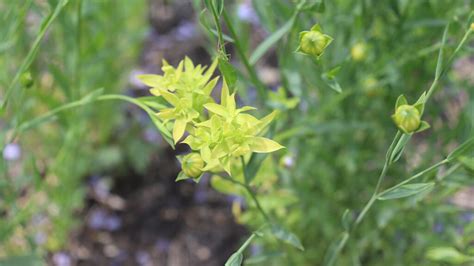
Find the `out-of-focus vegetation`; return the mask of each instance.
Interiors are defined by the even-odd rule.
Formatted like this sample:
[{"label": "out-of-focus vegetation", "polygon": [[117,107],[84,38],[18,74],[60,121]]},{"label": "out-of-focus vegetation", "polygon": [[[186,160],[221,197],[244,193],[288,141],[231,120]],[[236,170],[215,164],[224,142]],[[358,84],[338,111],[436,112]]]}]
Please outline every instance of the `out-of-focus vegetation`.
[{"label": "out-of-focus vegetation", "polygon": [[[473,185],[472,152],[466,153],[460,160],[428,172],[416,182],[435,185],[407,199],[376,201],[356,230],[352,229],[364,206],[371,197],[384,164],[386,152],[397,130],[391,118],[397,97],[403,93],[413,104],[423,92],[429,89],[435,77],[439,49],[444,46],[441,65],[444,74],[425,108],[424,117],[432,127],[428,130],[414,135],[406,145],[400,160],[390,167],[381,188],[390,187],[442,160],[457,146],[473,136],[474,106],[472,75],[474,68],[472,61],[472,35],[456,56],[452,67],[451,56],[472,22],[474,1],[342,1],[242,1],[226,7],[220,16],[227,50],[231,47],[236,51],[230,59],[238,69],[237,89],[247,94],[243,102],[264,101],[266,107],[282,109],[282,113],[276,124],[275,139],[287,147],[286,151],[264,162],[258,176],[258,194],[264,209],[301,239],[306,251],[282,247],[270,236],[256,241],[264,246],[246,261],[250,265],[319,265],[334,263],[330,257],[340,251],[335,265],[443,265],[447,263],[468,264],[472,259],[473,227],[472,210],[452,203],[451,197]],[[334,39],[319,60],[296,53],[300,39],[299,33],[310,29],[317,22],[323,31]],[[234,208],[239,221],[256,229],[264,222],[250,202],[249,209]],[[254,89],[259,87],[251,72],[256,70],[263,81],[269,72],[277,72],[273,90],[267,97],[255,94]],[[200,20],[215,48],[220,39],[209,16],[201,15]],[[217,190],[236,193],[229,185],[213,180]],[[443,32],[448,24],[446,43],[442,43]],[[194,1],[198,11],[205,7]],[[352,233],[345,243],[346,232]]]},{"label": "out-of-focus vegetation", "polygon": [[[239,105],[258,106],[257,118],[276,108],[280,113],[265,134],[287,148],[270,155],[250,155],[242,159],[243,169],[233,169],[232,176],[214,174],[210,184],[220,192],[236,195],[232,210],[237,220],[254,232],[228,263],[254,265],[468,265],[474,260],[473,150],[474,94],[473,1],[340,0],[334,1],[314,0],[244,1],[194,0],[196,19],[208,41],[207,50],[218,62],[218,67],[230,90],[237,93]],[[79,222],[73,213],[83,205],[84,191],[80,181],[86,174],[102,172],[128,164],[140,171],[146,166],[148,151],[156,147],[141,143],[132,124],[118,136],[114,132],[124,119],[118,102],[104,101],[121,99],[134,103],[145,109],[168,141],[172,142],[168,130],[149,108],[158,105],[149,98],[135,101],[121,94],[145,31],[146,1],[27,0],[0,2],[0,135],[3,157],[0,163],[0,256],[4,263],[33,263],[37,257],[62,248],[71,229]],[[391,117],[402,93],[410,104],[422,101],[423,118],[431,127],[421,132],[407,135],[398,130]],[[327,41],[316,50],[302,48],[300,42],[309,30],[325,34]],[[382,193],[386,189],[412,178],[415,183]],[[421,95],[430,90],[425,104]],[[462,192],[468,199],[460,200]]]},{"label": "out-of-focus vegetation", "polygon": [[67,1],[61,0],[39,1],[21,1],[0,1],[0,96],[2,104],[0,126],[1,143],[3,155],[0,165],[0,257],[33,254],[42,254],[62,248],[72,227],[80,222],[72,215],[83,204],[84,192],[81,179],[87,174],[104,171],[121,159],[116,147],[108,144],[117,126],[125,118],[120,115],[121,106],[115,102],[102,102],[69,109],[71,103],[98,92],[107,93],[122,93],[129,71],[136,60],[146,27],[146,1],[94,1]]}]

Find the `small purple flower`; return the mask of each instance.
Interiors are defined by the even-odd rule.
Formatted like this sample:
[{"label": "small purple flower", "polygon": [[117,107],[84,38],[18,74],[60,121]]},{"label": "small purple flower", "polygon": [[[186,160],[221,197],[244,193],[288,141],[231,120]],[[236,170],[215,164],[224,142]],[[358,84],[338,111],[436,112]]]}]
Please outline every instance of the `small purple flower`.
[{"label": "small purple flower", "polygon": [[170,245],[170,241],[164,238],[161,238],[157,240],[155,244],[156,250],[160,252],[167,252],[169,249]]},{"label": "small purple flower", "polygon": [[185,41],[190,39],[194,37],[196,34],[196,29],[194,24],[190,22],[186,22],[179,25],[179,26],[176,30],[176,35],[177,40],[181,41]]},{"label": "small purple flower", "polygon": [[256,15],[255,11],[252,6],[250,2],[246,2],[238,5],[237,12],[237,16],[238,16],[240,20],[250,23],[254,24],[258,24],[259,22],[258,16]]},{"label": "small purple flower", "polygon": [[117,215],[111,214],[106,213],[103,209],[97,209],[92,211],[88,219],[88,226],[93,229],[98,230],[116,231],[116,230],[120,229],[122,223],[121,219]]},{"label": "small purple flower", "polygon": [[138,251],[135,256],[135,258],[138,264],[143,266],[150,265],[151,265],[151,257],[147,252],[143,251]]},{"label": "small purple flower", "polygon": [[133,87],[141,89],[148,89],[148,87],[143,84],[137,77],[137,76],[142,74],[146,74],[143,70],[135,69],[136,70],[132,70],[129,76],[129,82]]},{"label": "small purple flower", "polygon": [[19,145],[15,143],[10,143],[5,146],[3,150],[3,158],[8,161],[13,161],[18,160],[21,156],[21,149]]},{"label": "small purple flower", "polygon": [[34,236],[34,242],[38,245],[44,245],[42,244],[46,243],[47,237],[45,233],[43,232],[37,232]]},{"label": "small purple flower", "polygon": [[63,252],[58,252],[53,255],[52,260],[55,266],[71,266],[72,264],[71,258],[67,253]]},{"label": "small purple flower", "polygon": [[250,248],[250,252],[252,256],[257,256],[262,254],[263,249],[261,245],[257,244],[252,244]]},{"label": "small purple flower", "polygon": [[153,143],[161,143],[161,136],[155,128],[147,127],[149,128],[146,128],[143,134],[144,135],[144,139],[148,142]]},{"label": "small purple flower", "polygon": [[436,233],[442,233],[444,231],[444,227],[443,223],[439,222],[436,222],[434,226],[433,227],[433,231]]},{"label": "small purple flower", "polygon": [[474,220],[474,212],[463,212],[465,213],[461,214],[461,217],[460,217],[463,222],[468,223],[469,223]]}]

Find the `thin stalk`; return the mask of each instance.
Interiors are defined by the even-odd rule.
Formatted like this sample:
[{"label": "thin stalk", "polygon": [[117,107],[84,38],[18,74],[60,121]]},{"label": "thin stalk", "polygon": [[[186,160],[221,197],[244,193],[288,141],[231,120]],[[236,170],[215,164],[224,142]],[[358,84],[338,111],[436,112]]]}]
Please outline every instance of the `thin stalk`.
[{"label": "thin stalk", "polygon": [[218,50],[222,51],[223,54],[226,55],[226,52],[224,40],[222,32],[222,28],[220,23],[218,14],[214,11],[215,7],[213,5],[212,8],[211,12],[213,16],[217,31],[218,35]]},{"label": "thin stalk", "polygon": [[[353,227],[349,231],[339,243],[337,248],[328,261],[327,265],[333,265],[349,239],[350,236],[356,228],[363,220],[367,213],[376,201],[382,183],[386,175],[386,173],[391,163],[390,159],[392,156],[393,151],[401,135],[400,131],[398,131],[391,144],[387,152],[385,162],[374,192],[369,200],[361,212],[357,217]],[[466,42],[469,35],[473,30],[472,29],[468,29],[460,42],[444,67],[441,65],[437,66],[437,68],[434,80],[429,89],[425,98],[425,102],[429,99],[438,84],[440,79],[446,72],[453,60],[455,56]],[[448,162],[446,159],[430,167],[389,189],[383,192],[390,191],[410,182],[428,172]],[[438,65],[441,64],[443,55],[443,46],[441,46],[438,58]],[[447,32],[447,27],[443,37],[444,42]],[[438,71],[438,67],[441,67],[441,71]]]},{"label": "thin stalk", "polygon": [[82,95],[81,92],[81,63],[82,65],[81,58],[81,49],[82,21],[82,0],[78,0],[76,11],[76,17],[77,23],[75,39],[76,39],[76,45],[74,71],[73,76],[74,74],[74,79],[76,89],[73,91],[74,99],[76,99]]},{"label": "thin stalk", "polygon": [[[466,32],[456,48],[446,64],[442,69],[441,74],[440,72],[439,76],[435,76],[435,78],[427,93],[426,100],[431,96],[439,82],[440,79],[445,75],[456,55],[464,45],[467,40],[469,36],[472,32],[473,31],[470,27]],[[440,48],[443,49],[443,47]]]},{"label": "thin stalk", "polygon": [[446,159],[442,161],[441,161],[422,171],[405,180],[402,182],[379,193],[379,195],[383,193],[389,192],[394,190],[404,185],[409,183],[414,180],[435,169],[439,167],[444,164],[448,163],[448,160]]},{"label": "thin stalk", "polygon": [[250,186],[246,184],[234,179],[230,177],[225,176],[221,176],[222,178],[238,185],[244,188],[250,195],[258,210],[264,218],[267,223],[271,223],[271,220],[267,213],[265,212],[255,194],[252,190]]},{"label": "thin stalk", "polygon": [[229,17],[225,9],[224,8],[222,15],[232,38],[233,38],[237,53],[241,59],[242,62],[252,82],[256,87],[259,96],[262,103],[266,103],[267,96],[268,92],[266,87],[260,80],[257,75],[256,71],[249,62],[246,56],[235,30]]}]

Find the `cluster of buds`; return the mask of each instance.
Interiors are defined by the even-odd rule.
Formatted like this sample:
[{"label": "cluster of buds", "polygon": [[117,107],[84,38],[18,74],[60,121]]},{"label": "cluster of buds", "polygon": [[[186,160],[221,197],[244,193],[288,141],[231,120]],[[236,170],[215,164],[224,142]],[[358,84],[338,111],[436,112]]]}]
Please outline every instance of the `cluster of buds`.
[{"label": "cluster of buds", "polygon": [[402,95],[397,98],[395,109],[395,112],[392,116],[393,121],[400,130],[407,134],[411,134],[423,131],[430,127],[426,121],[422,121],[421,119],[424,109],[424,103],[417,103],[413,105],[409,105],[405,97]]},{"label": "cluster of buds", "polygon": [[[235,93],[230,93],[226,83],[224,81],[221,91],[220,103],[218,103],[210,96],[218,81],[219,77],[210,79],[217,65],[217,60],[207,69],[199,65],[195,66],[187,56],[175,69],[165,61],[162,68],[164,75],[143,75],[137,76],[143,83],[151,87],[150,91],[153,95],[161,97],[167,102],[167,107],[159,109],[157,116],[164,124],[172,128],[172,136],[175,144],[180,142],[185,143],[191,148],[192,152],[180,158],[182,170],[177,179],[179,180],[191,178],[197,181],[202,176],[203,172],[225,172],[232,176],[232,165],[239,161],[240,157],[246,158],[252,153],[270,153],[284,147],[270,139],[261,136],[277,113],[273,112],[262,119],[258,119],[246,112],[256,109],[249,106],[237,108],[235,98]],[[186,132],[187,136],[182,140]]]}]

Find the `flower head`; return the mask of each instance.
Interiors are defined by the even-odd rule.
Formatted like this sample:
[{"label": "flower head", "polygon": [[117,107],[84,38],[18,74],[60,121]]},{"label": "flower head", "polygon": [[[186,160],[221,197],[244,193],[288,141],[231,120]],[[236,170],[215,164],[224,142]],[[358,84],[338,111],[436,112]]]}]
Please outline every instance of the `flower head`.
[{"label": "flower head", "polygon": [[193,153],[188,154],[183,157],[181,162],[182,172],[187,176],[193,178],[198,178],[202,173],[202,169],[204,166],[204,162],[201,157],[198,153],[193,152]]},{"label": "flower head", "polygon": [[218,77],[210,80],[217,64],[216,60],[206,72],[204,67],[194,66],[189,58],[185,58],[175,69],[165,61],[163,65],[163,75],[142,75],[138,77],[143,83],[151,87],[150,92],[154,95],[163,99],[166,103],[166,107],[148,102],[144,103],[160,111],[155,115],[165,123],[173,123],[173,129],[172,136],[175,143],[179,142],[186,132],[190,133],[183,142],[189,145],[192,152],[181,159],[182,171],[178,176],[177,180],[192,178],[197,182],[203,171],[219,172],[224,171],[231,175],[232,164],[241,157],[248,158],[251,153],[266,153],[275,151],[284,148],[279,143],[261,136],[277,113],[275,111],[260,120],[246,112],[256,108],[248,106],[238,108],[235,99],[235,93],[230,94],[227,85],[224,81],[221,93],[220,104],[216,103],[210,95],[217,82]]},{"label": "flower head", "polygon": [[308,31],[304,31],[300,32],[300,38],[299,36],[300,42],[298,49],[297,47],[297,52],[301,52],[301,53],[319,58],[323,53],[327,46],[332,42],[333,38],[326,34],[322,33],[321,27],[317,24]]},{"label": "flower head", "polygon": [[241,108],[236,108],[235,98],[235,94],[229,94],[227,85],[224,83],[221,96],[221,104],[211,103],[206,104],[205,107],[211,115],[209,120],[201,123],[197,124],[194,133],[186,138],[183,142],[188,144],[194,150],[200,150],[202,158],[206,163],[206,167],[202,170],[216,171],[223,170],[231,175],[231,164],[233,160],[253,152],[262,153],[273,152],[284,147],[272,140],[258,136],[275,117],[276,113],[274,112],[260,120],[253,116],[244,112],[255,109],[256,108],[245,106]]},{"label": "flower head", "polygon": [[417,132],[419,132],[428,128],[429,128],[429,124],[427,122],[420,120],[423,112],[423,103],[418,103],[414,105],[409,105],[402,94],[397,100],[395,112],[392,116],[394,122],[400,130],[407,134],[411,134]]},{"label": "flower head", "polygon": [[199,65],[195,66],[187,56],[183,61],[180,62],[176,68],[172,67],[165,60],[162,67],[163,75],[139,75],[138,78],[145,84],[151,87],[150,93],[154,95],[163,97],[171,106],[168,108],[161,109],[157,116],[165,122],[174,121],[173,130],[173,139],[176,144],[180,140],[184,133],[188,124],[203,117],[204,109],[203,105],[214,101],[210,95],[218,80],[218,77],[211,80],[210,79],[217,65],[217,60],[207,69]]}]

